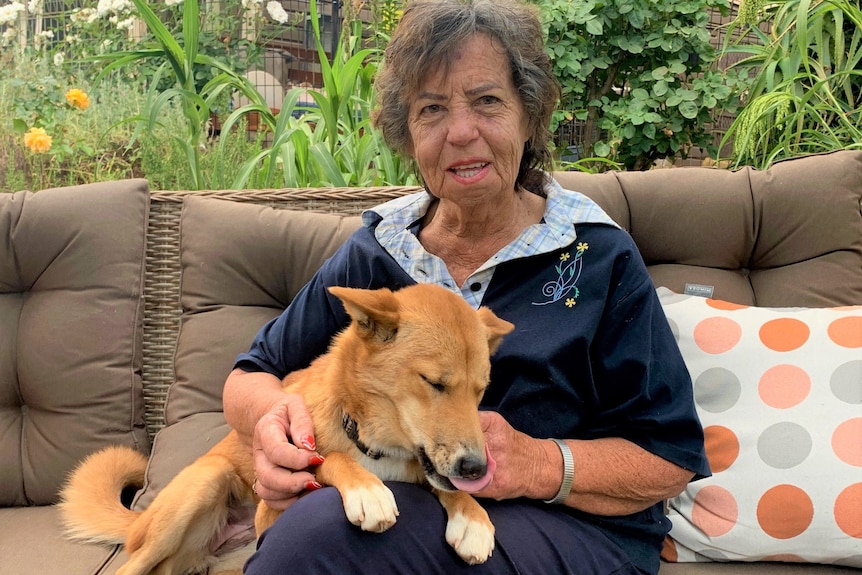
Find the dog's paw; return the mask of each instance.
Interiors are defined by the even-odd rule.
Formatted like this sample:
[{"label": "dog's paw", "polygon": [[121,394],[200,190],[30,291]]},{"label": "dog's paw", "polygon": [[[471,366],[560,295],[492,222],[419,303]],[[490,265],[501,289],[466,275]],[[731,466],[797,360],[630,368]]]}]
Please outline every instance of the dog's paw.
[{"label": "dog's paw", "polygon": [[342,495],[345,512],[350,522],[366,531],[375,532],[382,532],[388,529],[394,524],[399,513],[394,496],[387,486],[381,484],[367,485],[347,491]]},{"label": "dog's paw", "polygon": [[483,519],[472,518],[458,512],[448,521],[446,531],[446,540],[463,560],[471,565],[483,563],[491,556],[495,545],[494,535],[495,531],[494,526],[487,517]]}]

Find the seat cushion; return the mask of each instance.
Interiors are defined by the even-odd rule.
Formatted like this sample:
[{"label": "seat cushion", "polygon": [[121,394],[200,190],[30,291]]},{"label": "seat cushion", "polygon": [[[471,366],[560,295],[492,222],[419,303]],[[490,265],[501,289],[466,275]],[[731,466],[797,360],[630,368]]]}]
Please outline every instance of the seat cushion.
[{"label": "seat cushion", "polygon": [[73,542],[64,537],[59,528],[60,522],[59,512],[56,506],[30,506],[32,507],[0,508],[0,575],[37,575],[53,573],[61,573],[65,575],[92,575],[97,573],[104,574],[103,569],[119,552],[119,546],[106,546]]},{"label": "seat cushion", "polygon": [[124,444],[148,451],[141,378],[142,306],[145,234],[149,202],[147,182],[142,179],[57,189],[0,195],[0,462],[0,506],[40,505],[53,503],[68,472],[85,455],[107,444]]}]

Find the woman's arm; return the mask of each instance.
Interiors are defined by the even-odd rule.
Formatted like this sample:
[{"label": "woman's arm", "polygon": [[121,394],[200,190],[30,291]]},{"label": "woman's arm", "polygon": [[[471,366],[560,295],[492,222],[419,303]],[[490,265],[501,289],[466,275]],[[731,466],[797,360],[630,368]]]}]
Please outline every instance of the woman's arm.
[{"label": "woman's arm", "polygon": [[[694,474],[643,449],[631,442],[620,438],[606,438],[590,440],[565,440],[572,451],[574,462],[574,481],[566,505],[596,515],[626,515],[641,511],[667,498],[675,496],[683,490]],[[563,460],[559,447],[550,440],[533,438],[514,429],[496,412],[481,412],[480,416],[489,450],[498,464],[492,483],[476,495],[502,499],[520,497],[548,500],[557,495],[563,476]]]},{"label": "woman's arm", "polygon": [[225,419],[232,428],[237,431],[244,444],[251,448],[255,427],[262,416],[273,408],[277,404],[284,401],[285,395],[282,389],[281,381],[275,376],[265,372],[247,372],[240,369],[234,369],[227,378],[223,390],[223,403]]}]

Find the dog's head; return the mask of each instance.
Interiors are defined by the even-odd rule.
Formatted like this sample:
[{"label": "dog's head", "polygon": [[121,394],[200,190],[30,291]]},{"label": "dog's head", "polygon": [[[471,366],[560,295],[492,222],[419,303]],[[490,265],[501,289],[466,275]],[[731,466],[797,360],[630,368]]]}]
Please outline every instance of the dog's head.
[{"label": "dog's head", "polygon": [[485,307],[475,310],[461,297],[439,286],[419,284],[393,292],[388,289],[368,290],[334,287],[329,290],[342,301],[353,322],[341,337],[350,341],[352,363],[366,404],[348,408],[361,414],[364,439],[367,443],[409,450],[421,463],[429,483],[440,490],[479,490],[490,481],[493,463],[486,449],[477,408],[490,379],[490,356],[514,326]]}]

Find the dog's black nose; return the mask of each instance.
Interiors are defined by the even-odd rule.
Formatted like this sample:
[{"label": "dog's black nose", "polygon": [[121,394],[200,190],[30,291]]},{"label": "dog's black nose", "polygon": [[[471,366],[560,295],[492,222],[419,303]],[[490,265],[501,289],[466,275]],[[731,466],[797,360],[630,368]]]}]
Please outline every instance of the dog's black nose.
[{"label": "dog's black nose", "polygon": [[463,478],[470,479],[476,479],[484,476],[487,471],[487,462],[475,456],[465,456],[459,461],[457,469],[458,475]]}]

